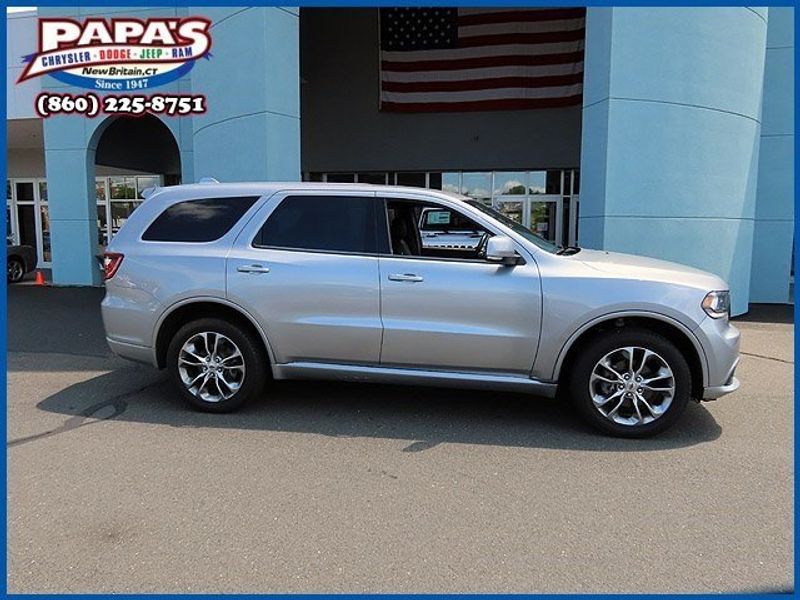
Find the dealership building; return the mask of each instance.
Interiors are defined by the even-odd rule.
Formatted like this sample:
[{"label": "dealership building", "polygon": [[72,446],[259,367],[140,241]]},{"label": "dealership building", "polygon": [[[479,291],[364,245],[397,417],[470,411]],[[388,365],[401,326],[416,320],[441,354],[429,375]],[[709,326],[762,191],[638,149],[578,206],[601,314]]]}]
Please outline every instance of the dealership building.
[{"label": "dealership building", "polygon": [[[647,255],[699,267],[724,277],[731,285],[734,314],[746,313],[749,303],[791,303],[794,247],[794,8],[574,8],[563,16],[491,15],[524,9],[426,9],[390,16],[392,9],[362,8],[196,7],[148,8],[44,7],[7,15],[7,233],[16,242],[35,246],[41,266],[50,267],[55,285],[100,285],[97,255],[143,198],[143,189],[212,177],[220,181],[305,180],[409,185],[457,191],[482,200],[557,243]],[[190,117],[37,117],[33,100],[42,91],[86,93],[48,75],[17,84],[25,56],[36,52],[38,17],[194,17],[211,19],[212,53],[158,92],[206,95],[208,112]],[[392,76],[392,56],[399,56],[404,37],[392,28],[413,27],[418,59],[427,44],[458,44],[464,76],[412,72],[408,62]],[[509,20],[547,22],[536,34],[499,32],[498,24]],[[529,44],[559,59],[530,77]],[[518,56],[495,72],[499,57]],[[423,32],[453,28],[438,39]],[[419,58],[416,69],[435,63]]]}]

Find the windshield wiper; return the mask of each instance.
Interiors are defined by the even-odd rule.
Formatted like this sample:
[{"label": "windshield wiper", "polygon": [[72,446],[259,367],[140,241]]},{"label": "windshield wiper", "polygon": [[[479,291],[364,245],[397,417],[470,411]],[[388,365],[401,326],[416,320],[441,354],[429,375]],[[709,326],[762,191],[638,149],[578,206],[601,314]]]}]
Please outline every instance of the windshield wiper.
[{"label": "windshield wiper", "polygon": [[557,255],[572,255],[576,254],[581,251],[581,248],[577,246],[561,246],[556,252]]}]

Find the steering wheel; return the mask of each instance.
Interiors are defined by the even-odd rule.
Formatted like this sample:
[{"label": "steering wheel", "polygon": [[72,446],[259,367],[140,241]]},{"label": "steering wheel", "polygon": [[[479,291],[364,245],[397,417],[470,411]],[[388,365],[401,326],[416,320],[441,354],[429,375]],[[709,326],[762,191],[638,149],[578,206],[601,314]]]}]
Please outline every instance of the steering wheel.
[{"label": "steering wheel", "polygon": [[484,232],[476,247],[476,254],[478,259],[484,259],[486,254],[486,249],[490,235],[489,232]]}]

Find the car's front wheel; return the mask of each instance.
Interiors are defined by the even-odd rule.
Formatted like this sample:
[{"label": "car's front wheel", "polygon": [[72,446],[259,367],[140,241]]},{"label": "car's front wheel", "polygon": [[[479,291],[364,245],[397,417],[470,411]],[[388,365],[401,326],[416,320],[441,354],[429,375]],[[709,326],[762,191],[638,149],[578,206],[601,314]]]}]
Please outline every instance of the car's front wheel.
[{"label": "car's front wheel", "polygon": [[7,281],[11,283],[17,283],[23,279],[25,272],[25,266],[21,259],[14,257],[10,257],[7,261]]},{"label": "car's front wheel", "polygon": [[691,396],[692,382],[690,369],[684,356],[671,341],[652,331],[636,328],[623,328],[598,334],[581,347],[570,374],[570,395],[578,410],[591,425],[607,433],[622,437],[647,437],[660,433],[673,425],[683,412]]},{"label": "car's front wheel", "polygon": [[203,318],[184,325],[174,336],[168,349],[167,358],[168,371],[184,397],[191,405],[203,411],[221,413],[236,410],[262,390],[268,368],[264,354],[252,333],[234,324],[216,318]]}]

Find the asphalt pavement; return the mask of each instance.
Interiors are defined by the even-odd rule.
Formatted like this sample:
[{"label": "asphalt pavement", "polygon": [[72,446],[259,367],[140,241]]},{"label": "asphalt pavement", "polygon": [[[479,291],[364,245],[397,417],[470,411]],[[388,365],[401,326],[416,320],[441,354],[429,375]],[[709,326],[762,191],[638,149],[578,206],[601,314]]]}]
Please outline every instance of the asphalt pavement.
[{"label": "asphalt pavement", "polygon": [[8,593],[75,592],[780,592],[793,590],[793,323],[788,307],[759,307],[737,324],[743,330],[742,389],[714,403],[691,404],[679,425],[654,440],[621,440],[597,435],[560,402],[518,394],[353,384],[274,382],[260,401],[233,415],[207,415],[187,409],[159,371],[115,358],[105,345],[99,311],[102,290],[11,286],[8,295]]}]

